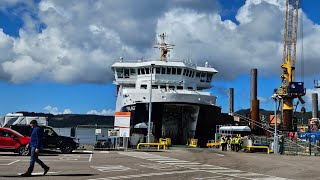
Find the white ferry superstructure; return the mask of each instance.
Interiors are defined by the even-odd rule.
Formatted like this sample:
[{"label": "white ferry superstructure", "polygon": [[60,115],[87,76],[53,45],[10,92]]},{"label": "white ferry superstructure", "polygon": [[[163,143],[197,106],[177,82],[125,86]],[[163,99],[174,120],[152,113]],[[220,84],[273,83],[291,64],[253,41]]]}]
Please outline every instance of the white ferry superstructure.
[{"label": "white ferry superstructure", "polygon": [[116,111],[127,111],[131,112],[131,123],[132,127],[136,124],[143,122],[148,123],[148,108],[151,97],[152,107],[152,114],[151,119],[153,127],[152,131],[155,138],[166,137],[172,138],[172,144],[185,144],[189,138],[196,138],[205,141],[210,137],[214,135],[213,131],[209,136],[207,132],[201,132],[207,130],[213,130],[215,124],[214,122],[221,112],[221,108],[216,106],[216,96],[212,96],[210,92],[202,91],[212,87],[212,80],[214,75],[219,72],[207,63],[203,66],[199,66],[189,62],[181,60],[175,60],[167,59],[168,52],[173,49],[173,45],[165,43],[166,34],[160,34],[161,42],[155,46],[161,50],[161,59],[155,59],[131,61],[127,61],[122,58],[111,66],[116,78],[114,82],[117,86]]}]

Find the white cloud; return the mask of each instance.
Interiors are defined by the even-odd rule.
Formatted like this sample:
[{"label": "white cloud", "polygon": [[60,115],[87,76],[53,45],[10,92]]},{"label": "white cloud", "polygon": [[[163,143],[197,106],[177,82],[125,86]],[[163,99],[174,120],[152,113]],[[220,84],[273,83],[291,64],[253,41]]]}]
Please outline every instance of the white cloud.
[{"label": "white cloud", "polygon": [[72,114],[72,113],[71,109],[64,109],[63,112],[60,112],[57,107],[53,107],[49,105],[45,107],[44,110],[49,113],[54,115],[63,114]]},{"label": "white cloud", "polygon": [[258,99],[260,102],[261,103],[266,103],[270,100],[264,97],[258,97]]},{"label": "white cloud", "polygon": [[96,110],[91,110],[86,113],[86,114],[99,115],[109,116],[113,116],[115,112],[115,110],[111,109],[104,109],[100,111],[100,112]]},{"label": "white cloud", "polygon": [[[100,0],[92,1],[55,1],[43,0],[36,6],[31,4],[26,6],[32,10],[32,14],[24,13],[22,17],[25,25],[19,30],[19,37],[11,37],[0,31],[0,78],[15,83],[25,82],[35,80],[43,80],[68,83],[83,82],[89,82],[98,83],[111,81],[113,77],[110,67],[119,56],[128,59],[135,59],[159,56],[159,52],[152,49],[155,34],[167,32],[169,41],[177,45],[170,56],[176,58],[192,59],[200,64],[207,61],[219,71],[219,76],[224,79],[231,79],[241,74],[247,74],[251,68],[258,68],[262,75],[279,76],[283,44],[284,0],[247,0],[243,6],[238,10],[236,17],[238,23],[222,19],[217,10],[218,4],[213,1],[204,1],[200,3],[189,1],[141,1],[137,3],[133,1],[104,1]],[[320,52],[320,26],[311,21],[304,14],[304,49],[306,76],[318,71]],[[11,7],[22,1],[10,4],[6,0],[4,6]]]}]

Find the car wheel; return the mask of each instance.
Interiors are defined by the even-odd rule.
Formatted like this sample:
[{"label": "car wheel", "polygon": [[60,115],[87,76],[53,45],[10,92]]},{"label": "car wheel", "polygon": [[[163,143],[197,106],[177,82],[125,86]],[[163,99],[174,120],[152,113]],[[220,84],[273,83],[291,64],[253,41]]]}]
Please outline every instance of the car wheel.
[{"label": "car wheel", "polygon": [[17,151],[18,151],[19,155],[24,156],[28,156],[29,154],[29,149],[24,146],[20,146]]},{"label": "car wheel", "polygon": [[72,147],[71,143],[64,142],[66,143],[62,143],[60,147],[60,149],[62,153],[71,153],[73,151],[73,147]]}]

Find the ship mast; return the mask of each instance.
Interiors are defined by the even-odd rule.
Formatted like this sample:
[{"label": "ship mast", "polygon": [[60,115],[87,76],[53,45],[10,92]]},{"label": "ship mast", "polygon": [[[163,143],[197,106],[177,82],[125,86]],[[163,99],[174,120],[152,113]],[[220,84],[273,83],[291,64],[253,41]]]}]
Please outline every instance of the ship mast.
[{"label": "ship mast", "polygon": [[159,48],[161,51],[161,61],[167,61],[167,56],[169,51],[170,53],[170,49],[173,49],[173,45],[174,46],[176,45],[166,43],[165,40],[166,36],[167,37],[166,33],[163,33],[159,35],[159,36],[161,40],[160,44],[158,41],[154,47],[155,48]]}]

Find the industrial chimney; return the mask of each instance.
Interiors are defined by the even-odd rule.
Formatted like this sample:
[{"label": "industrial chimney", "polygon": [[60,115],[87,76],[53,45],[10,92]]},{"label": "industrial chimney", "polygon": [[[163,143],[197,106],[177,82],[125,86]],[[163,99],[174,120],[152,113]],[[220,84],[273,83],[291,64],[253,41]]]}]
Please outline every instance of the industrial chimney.
[{"label": "industrial chimney", "polygon": [[251,129],[253,130],[257,130],[257,124],[259,120],[259,100],[257,98],[257,69],[251,69],[251,87],[250,91],[251,95]]}]

